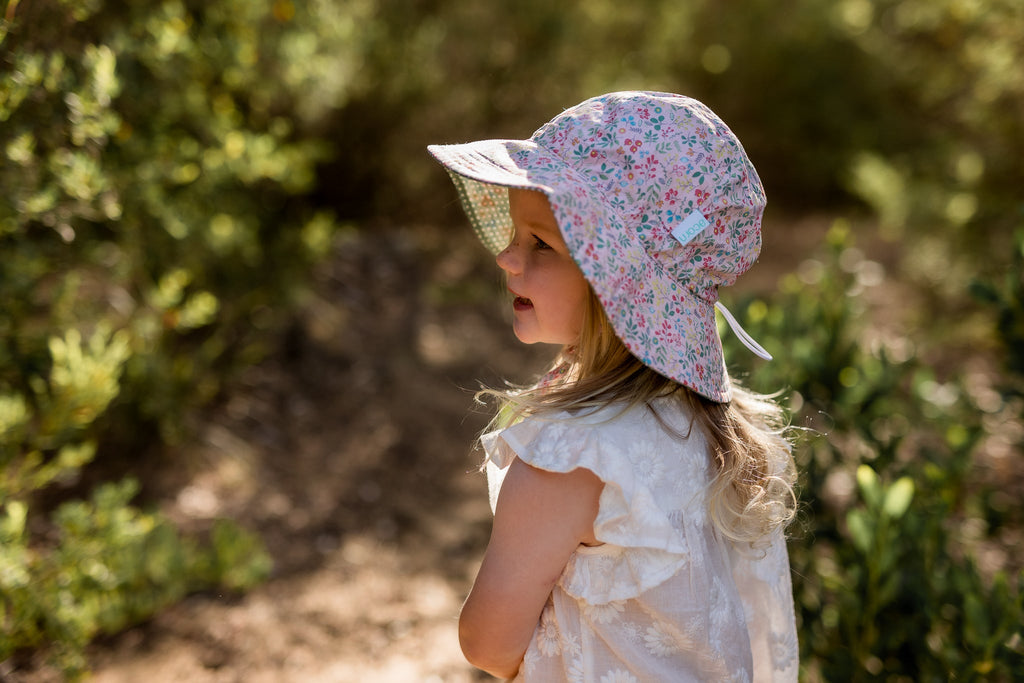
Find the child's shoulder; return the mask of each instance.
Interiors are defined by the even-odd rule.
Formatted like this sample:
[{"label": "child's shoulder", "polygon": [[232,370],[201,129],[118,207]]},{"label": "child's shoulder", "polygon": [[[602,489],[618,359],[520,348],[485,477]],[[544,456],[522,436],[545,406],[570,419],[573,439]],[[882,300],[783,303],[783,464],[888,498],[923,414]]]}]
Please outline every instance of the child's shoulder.
[{"label": "child's shoulder", "polygon": [[542,429],[553,434],[576,433],[600,440],[627,440],[668,438],[685,441],[691,438],[696,430],[692,429],[692,414],[684,402],[666,396],[648,403],[633,404],[613,403],[595,408],[590,408],[574,411],[552,411],[532,415],[524,420],[534,429]]}]

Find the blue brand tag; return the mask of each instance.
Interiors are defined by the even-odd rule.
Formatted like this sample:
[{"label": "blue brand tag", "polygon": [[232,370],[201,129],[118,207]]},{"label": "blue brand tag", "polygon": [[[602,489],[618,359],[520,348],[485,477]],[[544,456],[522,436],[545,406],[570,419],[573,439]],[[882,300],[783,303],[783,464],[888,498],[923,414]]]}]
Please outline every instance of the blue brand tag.
[{"label": "blue brand tag", "polygon": [[703,230],[710,224],[707,218],[699,211],[695,211],[688,216],[679,224],[673,229],[671,234],[684,246]]}]

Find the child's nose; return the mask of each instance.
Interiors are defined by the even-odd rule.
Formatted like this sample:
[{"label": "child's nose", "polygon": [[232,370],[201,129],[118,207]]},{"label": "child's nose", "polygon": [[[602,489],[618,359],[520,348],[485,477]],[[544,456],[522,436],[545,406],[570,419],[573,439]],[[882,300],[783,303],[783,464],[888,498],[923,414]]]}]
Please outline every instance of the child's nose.
[{"label": "child's nose", "polygon": [[496,256],[496,263],[500,268],[510,274],[518,273],[521,269],[521,260],[515,242],[513,242]]}]

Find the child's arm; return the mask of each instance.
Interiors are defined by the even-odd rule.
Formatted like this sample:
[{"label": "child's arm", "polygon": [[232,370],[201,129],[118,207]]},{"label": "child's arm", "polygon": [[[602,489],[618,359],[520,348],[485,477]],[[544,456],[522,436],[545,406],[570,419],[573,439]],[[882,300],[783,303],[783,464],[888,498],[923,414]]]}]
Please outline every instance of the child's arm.
[{"label": "child's arm", "polygon": [[593,529],[603,482],[589,470],[578,469],[568,473],[553,473],[537,469],[516,459],[511,464],[500,490],[490,541],[473,588],[462,610],[459,626],[460,642],[467,661],[498,677],[511,678],[515,676],[552,589],[573,551],[582,543],[594,543]]}]

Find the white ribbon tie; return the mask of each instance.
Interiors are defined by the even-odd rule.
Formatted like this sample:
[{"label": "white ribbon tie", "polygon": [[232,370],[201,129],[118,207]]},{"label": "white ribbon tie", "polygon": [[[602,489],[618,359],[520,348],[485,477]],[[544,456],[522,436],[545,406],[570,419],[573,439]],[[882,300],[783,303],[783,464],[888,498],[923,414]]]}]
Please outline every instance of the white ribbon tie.
[{"label": "white ribbon tie", "polygon": [[733,332],[739,339],[752,353],[765,360],[772,361],[772,356],[755,340],[745,331],[724,304],[719,301],[715,303],[715,307],[725,318]]}]

